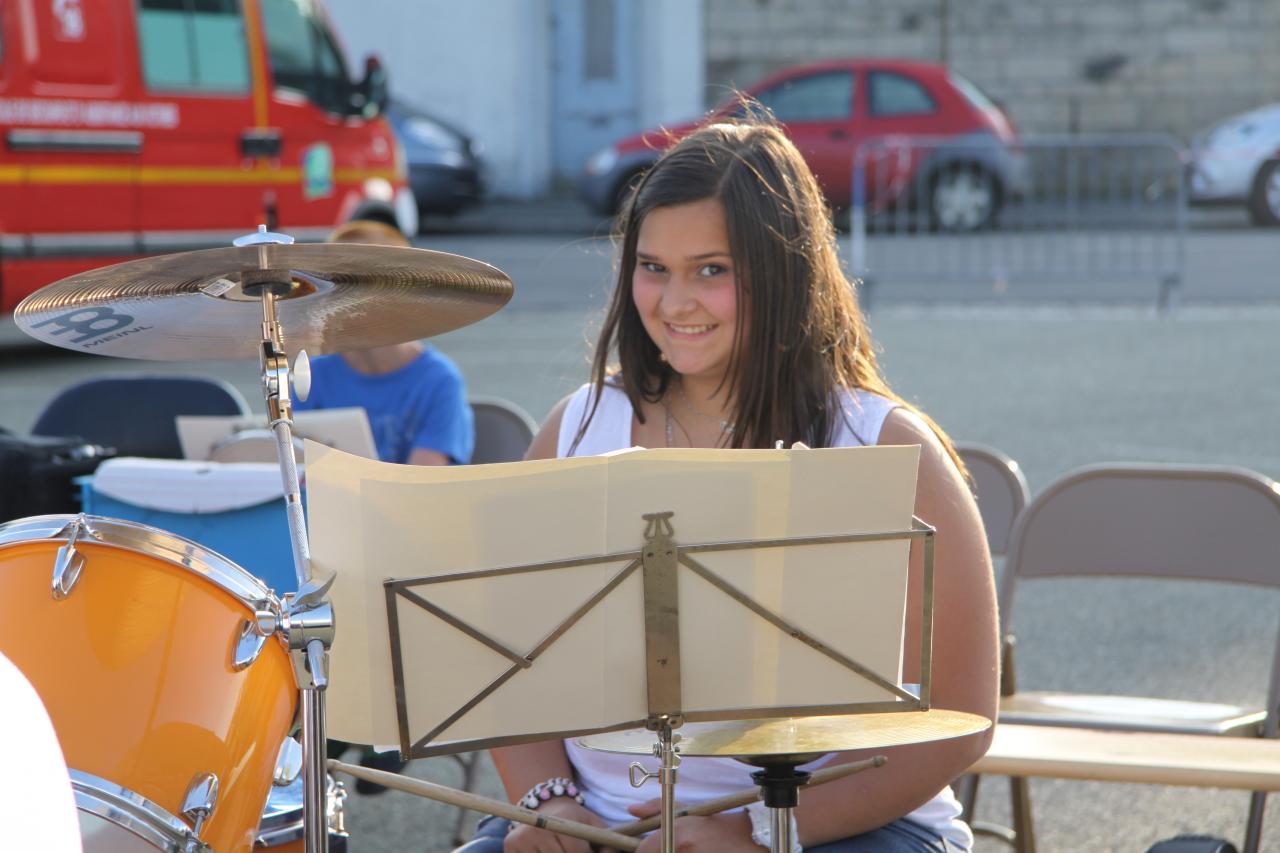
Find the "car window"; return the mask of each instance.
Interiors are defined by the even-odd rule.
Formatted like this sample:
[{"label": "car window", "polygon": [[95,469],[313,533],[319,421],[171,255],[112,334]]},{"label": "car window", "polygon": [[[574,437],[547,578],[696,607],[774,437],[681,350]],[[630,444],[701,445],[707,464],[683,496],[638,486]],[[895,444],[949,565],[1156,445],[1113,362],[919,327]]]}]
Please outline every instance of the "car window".
[{"label": "car window", "polygon": [[998,104],[976,84],[956,72],[949,72],[948,76],[951,83],[966,99],[975,109],[981,112],[993,112],[998,110]]},{"label": "car window", "polygon": [[138,25],[144,80],[149,89],[206,92],[245,93],[250,87],[248,59],[239,0],[141,0],[138,15]]},{"label": "car window", "polygon": [[871,115],[879,116],[921,115],[935,112],[937,108],[934,100],[920,84],[904,75],[892,72],[871,72],[869,79],[869,104]]},{"label": "car window", "polygon": [[782,123],[809,121],[831,121],[846,120],[851,117],[853,104],[853,73],[848,71],[835,71],[794,78],[760,92],[754,97]]},{"label": "car window", "polygon": [[313,0],[262,0],[261,7],[272,72],[276,86],[302,93],[322,109],[337,114],[350,113],[352,87],[342,58]]}]

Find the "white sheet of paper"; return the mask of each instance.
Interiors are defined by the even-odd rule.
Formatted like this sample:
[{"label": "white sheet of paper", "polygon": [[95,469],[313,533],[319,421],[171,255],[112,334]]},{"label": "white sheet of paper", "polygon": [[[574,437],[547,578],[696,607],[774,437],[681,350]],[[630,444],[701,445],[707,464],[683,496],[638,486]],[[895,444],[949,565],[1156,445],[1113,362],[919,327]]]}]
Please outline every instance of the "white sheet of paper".
[{"label": "white sheet of paper", "polygon": [[[292,429],[297,437],[313,440],[349,453],[373,459],[377,458],[376,447],[366,411],[358,406],[330,409],[294,412]],[[238,416],[180,415],[175,417],[175,424],[185,459],[208,460],[213,449],[217,443],[239,432],[252,429],[266,429],[268,425],[265,415]],[[265,461],[274,461],[274,456],[269,456]]]},{"label": "white sheet of paper", "polygon": [[[317,571],[338,574],[332,594],[337,620],[328,702],[330,736],[363,743],[399,743],[384,579],[424,578],[637,550],[643,545],[644,513],[670,511],[678,545],[813,535],[908,530],[912,514],[918,447],[890,447],[781,451],[636,450],[599,457],[460,467],[390,466],[309,444],[307,477],[312,561]],[[643,585],[639,569],[535,659],[435,738],[432,743],[608,728],[646,717]],[[816,638],[895,683],[900,680],[908,540],[692,554],[700,564]],[[678,570],[683,711],[880,702],[892,695],[787,635],[683,566]],[[413,592],[524,657],[627,564],[623,562],[414,585]],[[513,666],[509,659],[402,597],[397,606],[411,741],[424,736]]]}]

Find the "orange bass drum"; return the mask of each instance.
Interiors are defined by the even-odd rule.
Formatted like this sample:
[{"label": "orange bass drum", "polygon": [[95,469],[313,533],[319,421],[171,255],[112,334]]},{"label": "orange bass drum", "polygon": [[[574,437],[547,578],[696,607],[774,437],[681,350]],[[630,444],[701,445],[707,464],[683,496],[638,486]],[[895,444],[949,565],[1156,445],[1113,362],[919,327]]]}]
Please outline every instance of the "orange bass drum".
[{"label": "orange bass drum", "polygon": [[138,523],[92,516],[40,516],[0,525],[0,649],[24,672],[46,704],[70,771],[86,853],[109,850],[241,852],[253,848],[281,744],[294,720],[297,697],[291,662],[281,639],[257,634],[254,611],[280,608],[268,587],[232,562],[188,540]]}]

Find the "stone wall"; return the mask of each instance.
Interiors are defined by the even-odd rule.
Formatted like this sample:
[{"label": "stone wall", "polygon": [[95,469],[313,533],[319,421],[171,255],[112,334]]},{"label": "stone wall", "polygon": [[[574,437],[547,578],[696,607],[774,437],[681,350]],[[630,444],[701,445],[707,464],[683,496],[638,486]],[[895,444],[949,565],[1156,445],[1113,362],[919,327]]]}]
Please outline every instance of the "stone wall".
[{"label": "stone wall", "polygon": [[[825,58],[881,55],[939,61],[945,42],[951,65],[1004,104],[1022,132],[1169,132],[1185,139],[1206,124],[1251,107],[1280,100],[1280,0],[705,0],[708,105],[720,101],[732,87],[744,87],[779,67]],[[948,27],[942,27],[942,9],[947,9]]]}]

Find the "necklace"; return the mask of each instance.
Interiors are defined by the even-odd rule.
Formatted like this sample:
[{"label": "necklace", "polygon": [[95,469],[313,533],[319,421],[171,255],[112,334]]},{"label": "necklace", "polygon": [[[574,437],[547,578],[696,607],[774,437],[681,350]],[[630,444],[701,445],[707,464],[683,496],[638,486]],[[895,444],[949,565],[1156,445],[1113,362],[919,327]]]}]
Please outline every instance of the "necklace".
[{"label": "necklace", "polygon": [[[665,416],[665,435],[666,447],[670,448],[674,447],[674,426],[676,422],[669,406],[664,403],[663,405]],[[681,429],[687,440],[691,440],[687,428],[681,423]],[[724,435],[722,432],[722,440]]]},{"label": "necklace", "polygon": [[[726,420],[719,420],[698,410],[685,395],[682,388],[682,383],[678,383],[675,388],[688,409],[708,421],[718,423],[720,430],[720,438],[715,444],[716,448],[722,446],[728,436],[732,435],[734,427],[733,423]],[[674,427],[676,422],[669,404],[663,399],[662,404],[664,411],[665,443],[668,448],[674,447]],[[687,428],[681,423],[681,429],[689,439],[689,433]]]},{"label": "necklace", "polygon": [[[735,425],[732,421],[712,416],[702,411],[688,398],[683,389],[683,382],[678,380],[675,384],[676,391],[684,405],[697,416],[708,422],[717,424],[722,434],[729,435],[733,433]],[[670,420],[669,411],[667,420]]]}]

